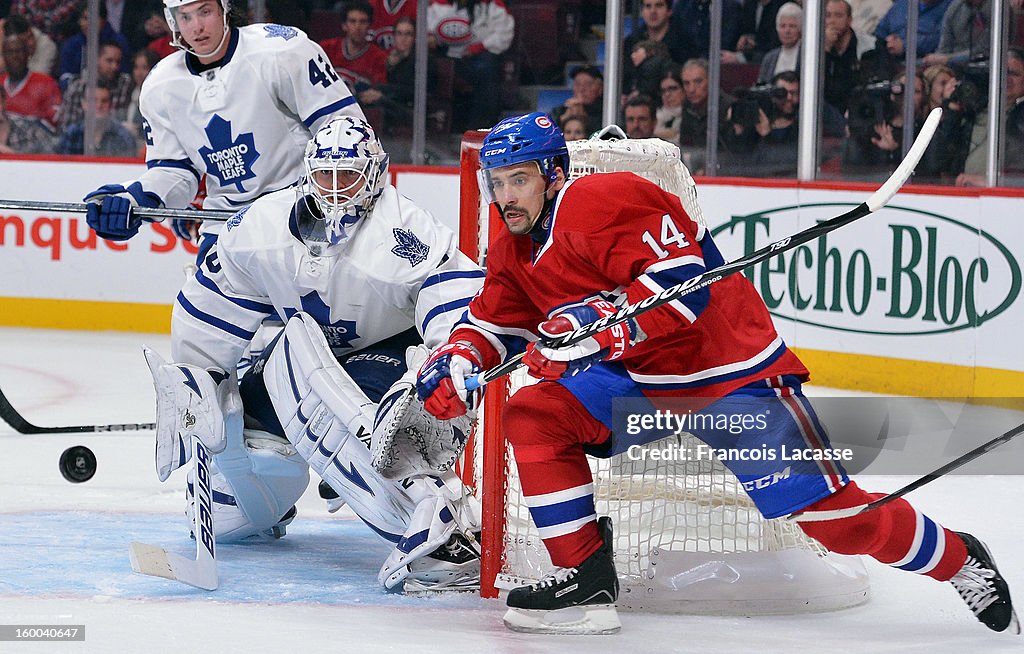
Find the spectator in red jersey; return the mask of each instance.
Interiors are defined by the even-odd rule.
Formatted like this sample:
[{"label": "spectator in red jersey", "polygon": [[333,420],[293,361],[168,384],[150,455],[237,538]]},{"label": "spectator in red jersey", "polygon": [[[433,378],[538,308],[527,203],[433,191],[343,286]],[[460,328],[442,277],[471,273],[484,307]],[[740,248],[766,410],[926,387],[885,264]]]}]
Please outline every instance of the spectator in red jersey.
[{"label": "spectator in red jersey", "polygon": [[343,36],[324,40],[320,43],[335,69],[348,85],[352,92],[358,99],[361,106],[372,105],[379,102],[384,95],[379,88],[387,82],[386,52],[370,40],[369,28],[373,18],[373,10],[364,0],[354,0],[345,6],[343,18]]},{"label": "spectator in red jersey", "polygon": [[38,118],[6,113],[5,105],[5,95],[3,85],[0,85],[0,154],[34,153],[53,153],[56,142],[56,136],[52,129]]},{"label": "spectator in red jersey", "polygon": [[396,47],[395,34],[399,21],[404,18],[415,23],[417,8],[416,0],[370,0],[370,4],[373,11],[370,32],[376,44],[389,53]]},{"label": "spectator in red jersey", "polygon": [[61,94],[56,81],[47,74],[28,71],[28,48],[22,36],[10,36],[3,39],[2,51],[8,71],[0,77],[7,99],[7,111],[11,114],[34,117],[38,118],[50,125],[54,125],[57,112],[61,102]]}]

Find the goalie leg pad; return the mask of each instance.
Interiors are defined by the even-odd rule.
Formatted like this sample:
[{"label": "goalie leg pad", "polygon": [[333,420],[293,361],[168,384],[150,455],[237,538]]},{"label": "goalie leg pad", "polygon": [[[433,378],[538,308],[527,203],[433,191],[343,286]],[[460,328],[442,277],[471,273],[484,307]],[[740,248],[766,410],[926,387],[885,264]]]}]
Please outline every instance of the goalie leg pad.
[{"label": "goalie leg pad", "polygon": [[282,336],[268,358],[263,371],[263,380],[284,433],[300,455],[357,515],[384,537],[394,542],[399,541],[416,507],[399,483],[383,479],[371,466],[368,444],[375,405],[337,362],[316,322],[307,314],[297,313],[288,323]]},{"label": "goalie leg pad", "polygon": [[167,363],[155,352],[148,348],[142,348],[154,380],[157,404],[155,464],[160,481],[165,481],[173,471],[191,460],[192,438],[198,436],[209,451],[214,454],[223,451],[226,445],[226,433],[233,429],[241,430],[242,414],[237,380],[216,369],[205,369],[192,365]]},{"label": "goalie leg pad", "polygon": [[472,544],[475,538],[472,534],[479,530],[479,511],[470,495],[452,489],[440,478],[420,477],[409,481],[409,492],[417,502],[415,511],[403,536],[384,563],[378,575],[378,580],[385,588],[392,589],[408,579],[412,580],[411,590],[467,589],[479,586],[479,550]]},{"label": "goalie leg pad", "polygon": [[462,416],[449,420],[439,420],[426,411],[422,402],[416,395],[415,384],[418,371],[429,355],[429,350],[424,344],[406,349],[407,371],[382,398],[375,415],[371,440],[371,455],[374,469],[387,479],[398,479],[427,474],[440,474],[452,468],[465,448],[475,415],[472,409]]}]

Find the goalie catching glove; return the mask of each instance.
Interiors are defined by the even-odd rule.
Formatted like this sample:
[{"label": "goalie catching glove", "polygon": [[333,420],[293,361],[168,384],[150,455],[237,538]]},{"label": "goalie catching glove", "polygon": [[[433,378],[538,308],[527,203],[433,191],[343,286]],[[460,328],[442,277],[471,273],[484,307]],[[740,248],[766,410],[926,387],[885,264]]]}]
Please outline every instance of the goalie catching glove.
[{"label": "goalie catching glove", "polygon": [[612,303],[602,299],[593,299],[566,307],[538,327],[541,337],[540,341],[528,344],[523,361],[532,376],[547,380],[555,380],[576,375],[600,361],[614,361],[624,356],[630,347],[643,339],[642,332],[636,322],[631,319],[612,326],[571,346],[560,348],[547,347],[545,343],[608,316],[615,315],[619,309]]}]

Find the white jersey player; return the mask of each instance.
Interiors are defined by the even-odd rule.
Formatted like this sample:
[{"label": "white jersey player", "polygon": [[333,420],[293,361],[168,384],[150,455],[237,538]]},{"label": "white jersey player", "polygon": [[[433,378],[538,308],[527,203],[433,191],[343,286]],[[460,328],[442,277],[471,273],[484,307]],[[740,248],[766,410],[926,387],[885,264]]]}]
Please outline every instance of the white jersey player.
[{"label": "white jersey player", "polygon": [[[135,181],[106,185],[87,195],[89,224],[101,237],[121,241],[135,236],[142,221],[131,213],[131,206],[185,208],[194,200],[202,177],[206,177],[205,209],[231,210],[245,207],[258,197],[294,184],[301,177],[303,149],[313,133],[335,115],[364,116],[357,103],[334,71],[322,49],[297,28],[270,24],[230,27],[228,0],[164,0],[166,18],[173,34],[173,43],[183,50],[160,61],[143,84],[140,97],[148,170]],[[203,225],[204,234],[217,234],[222,223],[209,221]],[[205,237],[202,250],[207,250],[216,237]]]},{"label": "white jersey player", "polygon": [[[368,123],[359,118],[337,117],[319,130],[307,147],[303,183],[262,197],[230,220],[215,246],[180,292],[173,310],[171,365],[147,351],[158,389],[157,468],[162,480],[186,461],[194,432],[214,455],[214,524],[218,539],[236,539],[277,531],[294,517],[293,505],[306,488],[311,466],[369,527],[396,546],[378,575],[382,585],[394,588],[408,575],[422,586],[478,584],[479,562],[464,534],[474,532],[477,519],[457,484],[423,474],[391,482],[373,469],[368,444],[374,429],[409,429],[427,438],[466,439],[470,421],[437,421],[415,399],[397,420],[393,408],[414,395],[414,376],[429,348],[442,343],[482,283],[484,272],[459,251],[452,232],[389,185],[388,158]],[[238,384],[223,371],[233,370],[260,322],[274,311],[289,322],[280,334]],[[176,419],[186,409],[194,416],[215,416],[182,430]],[[244,432],[239,417],[239,394],[245,417]],[[209,422],[224,429],[202,427]]]}]

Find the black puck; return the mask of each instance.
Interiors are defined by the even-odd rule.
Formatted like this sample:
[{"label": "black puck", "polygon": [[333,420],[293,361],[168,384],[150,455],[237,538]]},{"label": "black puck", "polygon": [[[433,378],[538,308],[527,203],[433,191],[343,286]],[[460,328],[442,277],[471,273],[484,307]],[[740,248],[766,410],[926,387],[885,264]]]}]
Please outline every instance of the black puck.
[{"label": "black puck", "polygon": [[62,454],[59,461],[59,466],[61,473],[66,480],[72,483],[83,483],[92,478],[96,472],[97,462],[95,455],[89,448],[80,445],[68,448]]}]

